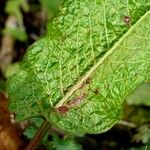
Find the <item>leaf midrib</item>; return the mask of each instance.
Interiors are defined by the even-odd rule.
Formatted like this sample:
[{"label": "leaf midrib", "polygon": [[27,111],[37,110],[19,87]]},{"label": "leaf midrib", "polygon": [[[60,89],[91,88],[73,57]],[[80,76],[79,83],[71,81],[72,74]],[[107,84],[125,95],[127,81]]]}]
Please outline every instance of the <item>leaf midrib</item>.
[{"label": "leaf midrib", "polygon": [[77,82],[71,89],[71,90],[67,92],[65,96],[56,104],[55,108],[57,108],[63,105],[64,101],[65,103],[71,95],[74,94],[75,91],[80,87],[83,82],[87,80],[90,76],[104,61],[106,59],[111,55],[120,44],[137,26],[150,14],[150,10],[146,12],[132,27],[118,40],[119,41],[115,43],[109,51],[105,53],[103,57],[99,59],[99,61],[92,67],[91,68],[82,78],[78,81]]}]

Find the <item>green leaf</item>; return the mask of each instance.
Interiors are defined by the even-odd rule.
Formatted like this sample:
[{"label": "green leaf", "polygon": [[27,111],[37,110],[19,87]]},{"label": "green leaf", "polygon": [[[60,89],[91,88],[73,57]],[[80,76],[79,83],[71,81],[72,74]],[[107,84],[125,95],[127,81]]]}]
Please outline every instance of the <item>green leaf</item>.
[{"label": "green leaf", "polygon": [[15,64],[8,65],[7,69],[6,67],[5,76],[6,78],[10,78],[9,77],[14,75],[19,69],[19,63],[13,63]]},{"label": "green leaf", "polygon": [[5,28],[3,31],[3,34],[5,34],[9,35],[15,39],[19,40],[20,41],[26,41],[27,39],[27,34],[25,30],[20,27],[12,28],[13,27],[9,28]]},{"label": "green leaf", "polygon": [[5,82],[1,80],[0,81],[0,92],[5,92],[6,90],[6,82]]},{"label": "green leaf", "polygon": [[141,142],[140,141],[144,144],[148,143],[150,139],[150,126],[146,125],[141,126],[138,130],[138,133],[134,136],[133,140],[137,142]]},{"label": "green leaf", "polygon": [[126,99],[127,99],[127,103],[130,105],[141,105],[150,106],[150,85],[149,83],[145,83],[141,85],[133,91],[133,93],[129,95]]},{"label": "green leaf", "polygon": [[40,127],[42,123],[43,120],[40,118],[35,117],[30,119],[31,126],[30,126],[27,128],[26,129],[24,132],[24,134],[27,138],[32,139],[34,135],[35,135],[37,131]]},{"label": "green leaf", "polygon": [[17,17],[17,19],[22,21],[22,16],[20,8],[21,6],[24,11],[28,11],[29,9],[29,7],[26,1],[22,0],[8,0],[6,4],[5,11],[7,13],[11,15],[13,15]]},{"label": "green leaf", "polygon": [[[150,78],[150,41],[149,43],[150,35],[149,29],[150,27],[150,1],[136,1],[136,3],[124,1],[99,1],[80,0],[72,1],[66,0],[64,4],[61,8],[58,14],[49,25],[48,35],[31,46],[28,51],[17,72],[14,76],[9,78],[7,88],[11,101],[10,108],[18,114],[17,118],[20,120],[33,116],[42,115],[48,120],[56,126],[67,131],[77,133],[97,133],[104,132],[111,128],[121,118],[122,104],[125,98],[140,84]],[[129,16],[129,20],[125,22],[125,16]]]},{"label": "green leaf", "polygon": [[40,0],[41,4],[45,7],[50,11],[57,11],[58,9],[58,5],[62,3],[64,1],[62,0]]},{"label": "green leaf", "polygon": [[82,150],[82,149],[81,145],[80,145],[74,142],[76,141],[69,139],[63,139],[65,140],[61,139],[60,139],[56,136],[54,136],[52,144],[53,149],[56,150]]}]

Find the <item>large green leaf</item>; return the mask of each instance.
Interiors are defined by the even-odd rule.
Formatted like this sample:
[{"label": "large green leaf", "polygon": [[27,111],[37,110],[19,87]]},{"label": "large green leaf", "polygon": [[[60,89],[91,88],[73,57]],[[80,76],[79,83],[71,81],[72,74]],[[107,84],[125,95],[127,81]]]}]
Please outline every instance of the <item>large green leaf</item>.
[{"label": "large green leaf", "polygon": [[[30,47],[16,74],[9,78],[7,88],[11,101],[10,107],[12,111],[16,112],[18,120],[40,115],[44,116],[55,125],[70,132],[83,133],[98,133],[103,132],[111,128],[121,117],[121,106],[126,96],[130,93],[140,84],[150,77],[150,11],[150,1],[133,1],[109,0],[105,1],[101,0],[74,0],[72,1],[66,0],[60,11],[49,25],[48,35],[34,44]],[[67,111],[68,106],[69,110]]]}]

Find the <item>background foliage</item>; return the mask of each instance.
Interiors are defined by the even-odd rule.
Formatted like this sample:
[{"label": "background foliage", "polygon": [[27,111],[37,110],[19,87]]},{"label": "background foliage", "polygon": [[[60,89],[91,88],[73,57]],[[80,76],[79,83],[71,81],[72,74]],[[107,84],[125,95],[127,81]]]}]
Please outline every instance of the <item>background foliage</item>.
[{"label": "background foliage", "polygon": [[[113,128],[109,131],[107,133],[95,136],[91,135],[82,136],[78,135],[76,140],[86,148],[87,145],[92,148],[105,147],[106,149],[119,147],[121,150],[121,147],[135,149],[130,147],[138,147],[138,149],[144,149],[143,144],[147,144],[149,141],[149,98],[149,94],[146,94],[146,89],[148,92],[149,83],[144,84],[135,91],[133,95],[129,96],[127,99],[127,103],[124,104],[124,110],[125,114],[124,118],[127,122],[135,124],[134,128],[125,126],[123,127],[118,125]],[[45,25],[38,26],[38,19],[41,22],[42,19],[36,18],[36,24],[33,20],[33,26],[30,22],[26,23],[25,20],[31,20],[27,12],[30,14],[31,13],[36,15],[38,13],[38,9],[44,10],[44,14],[50,14],[49,11],[54,12],[48,17],[51,18],[55,11],[57,15],[56,7],[55,3],[48,5],[48,1],[43,1],[36,3],[32,1],[29,2],[30,6],[29,4],[24,11],[24,9],[20,11],[20,7],[22,4],[21,0],[16,3],[14,0],[14,2],[16,9],[11,9],[18,11],[16,17],[19,21],[19,25],[18,32],[12,32],[11,30],[3,30],[3,35],[10,34],[16,41],[16,55],[13,59],[13,63],[21,60],[26,48],[30,44],[39,36],[45,32]],[[125,24],[124,19],[124,15],[129,15],[126,9],[126,3],[122,5],[125,5],[123,10],[121,6],[115,9],[121,10],[122,13],[116,15],[120,17],[113,16],[115,18],[119,18],[120,24],[119,28],[115,26],[115,23],[118,24],[118,20],[114,20],[114,23],[112,20],[108,21],[110,26],[110,30],[108,36],[113,40],[109,44],[103,41],[108,41],[107,40],[107,35],[104,36],[106,39],[102,41],[104,49],[103,54],[112,46],[115,41],[117,41],[117,37],[120,38],[122,34],[123,34],[128,30],[129,26]],[[53,147],[53,149],[59,149],[62,145],[66,148],[65,146],[70,146],[75,149],[81,149],[81,146],[76,145],[73,138],[69,136],[66,140],[52,134],[47,136],[43,141],[43,143],[48,149]],[[149,9],[149,5],[147,1],[143,2],[142,0],[141,4],[137,2],[136,6],[131,2],[129,6],[131,10],[132,25],[134,25],[139,18],[144,13]],[[31,138],[39,126],[39,122],[34,118],[30,127],[26,129],[25,135],[29,138]],[[48,33],[51,37],[60,36],[61,32],[52,32],[56,34],[51,34],[51,30],[54,27],[49,23]],[[15,14],[8,8],[10,4],[5,4],[6,8],[5,12],[8,14],[13,15]],[[4,84],[5,80],[3,76],[1,84],[3,83],[0,89],[5,92],[5,88]],[[22,110],[18,108],[17,114],[22,114]],[[129,136],[129,141],[124,142],[124,138]],[[54,26],[59,27],[56,20]],[[66,13],[62,8],[61,13]],[[32,64],[29,64],[29,68],[32,68]],[[13,107],[16,107],[16,104],[14,102]],[[23,116],[20,115],[20,119],[23,119]],[[123,136],[119,135],[120,130]],[[114,5],[114,4],[109,3],[109,6]],[[92,45],[87,45],[87,50],[90,46]],[[53,6],[52,10],[49,6]],[[90,146],[86,143],[90,142]],[[19,33],[19,36],[14,33]],[[21,43],[24,40],[25,44]],[[19,32],[21,28],[22,33]],[[6,71],[9,72],[10,68]],[[104,7],[100,10],[102,10],[106,7]],[[16,94],[19,92],[13,92]],[[44,106],[45,109],[48,106]],[[114,137],[116,134],[118,137]],[[54,137],[51,140],[50,137]],[[94,139],[94,142],[90,141]],[[32,32],[30,30],[32,27]],[[144,93],[139,91],[144,91]],[[37,124],[35,126],[32,124]],[[119,139],[122,137],[122,140]],[[95,15],[93,12],[93,16]],[[109,18],[113,19],[113,17]],[[32,33],[34,30],[34,34]],[[2,38],[2,31],[1,36]],[[23,76],[20,77],[23,78]]]}]

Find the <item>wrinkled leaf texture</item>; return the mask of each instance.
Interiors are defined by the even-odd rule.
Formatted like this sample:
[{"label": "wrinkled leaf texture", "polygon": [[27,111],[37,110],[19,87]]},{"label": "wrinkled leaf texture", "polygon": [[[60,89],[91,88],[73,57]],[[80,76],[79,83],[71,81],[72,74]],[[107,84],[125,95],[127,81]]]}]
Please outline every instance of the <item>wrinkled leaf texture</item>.
[{"label": "wrinkled leaf texture", "polygon": [[[47,36],[38,41],[29,48],[26,55],[20,65],[20,67],[16,74],[9,78],[7,88],[11,101],[10,107],[12,111],[16,112],[18,120],[21,120],[29,117],[41,115],[44,117],[56,126],[64,130],[75,133],[99,133],[104,132],[111,128],[117,121],[121,119],[121,110],[122,104],[127,95],[133,91],[138,85],[147,80],[150,76],[150,0],[139,0],[135,1],[131,0],[72,0],[66,0],[60,8],[58,13],[48,25],[48,32]],[[64,114],[56,112],[55,109],[66,104],[69,101],[80,97],[81,103],[78,105],[72,107]],[[130,16],[129,20],[124,20],[125,16]]]}]

